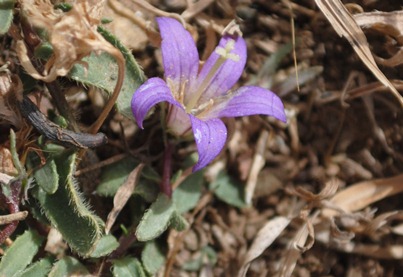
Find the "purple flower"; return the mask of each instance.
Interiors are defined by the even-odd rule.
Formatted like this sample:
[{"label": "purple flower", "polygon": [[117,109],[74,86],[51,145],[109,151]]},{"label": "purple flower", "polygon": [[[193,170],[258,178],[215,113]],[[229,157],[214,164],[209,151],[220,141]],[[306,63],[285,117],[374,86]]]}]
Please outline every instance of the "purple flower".
[{"label": "purple flower", "polygon": [[207,60],[199,72],[199,55],[194,41],[191,36],[178,21],[170,18],[157,18],[162,38],[162,55],[165,74],[165,80],[158,78],[151,78],[138,88],[133,96],[131,105],[134,116],[140,128],[143,128],[143,120],[151,108],[161,102],[170,102],[167,118],[167,126],[169,131],[178,136],[185,136],[193,134],[198,149],[199,159],[192,171],[196,171],[204,167],[218,155],[224,146],[227,136],[227,130],[220,118],[225,117],[235,117],[259,114],[273,116],[285,123],[286,118],[282,102],[273,92],[256,86],[245,86],[235,90],[230,90],[239,79],[244,69],[246,61],[246,43],[242,37],[224,35],[215,50]]}]

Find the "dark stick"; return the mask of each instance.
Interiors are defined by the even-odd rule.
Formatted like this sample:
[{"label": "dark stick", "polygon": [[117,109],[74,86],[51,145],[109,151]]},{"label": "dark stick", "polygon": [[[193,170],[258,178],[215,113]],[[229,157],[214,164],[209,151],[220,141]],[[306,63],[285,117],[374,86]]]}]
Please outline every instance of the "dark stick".
[{"label": "dark stick", "polygon": [[86,149],[87,148],[92,148],[97,147],[103,145],[107,143],[107,137],[102,133],[93,134],[81,133],[74,132],[70,130],[64,129],[49,120],[45,115],[41,113],[36,105],[25,95],[20,103],[19,101],[20,110],[22,114],[33,126],[36,130],[48,139],[55,142],[67,147],[73,147]]}]

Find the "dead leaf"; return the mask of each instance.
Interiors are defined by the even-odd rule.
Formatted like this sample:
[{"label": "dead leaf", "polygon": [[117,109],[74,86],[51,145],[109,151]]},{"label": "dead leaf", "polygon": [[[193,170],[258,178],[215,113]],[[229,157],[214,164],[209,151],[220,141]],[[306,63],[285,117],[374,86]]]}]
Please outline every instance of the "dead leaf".
[{"label": "dead leaf", "polygon": [[250,205],[253,197],[259,174],[265,164],[265,158],[264,156],[267,143],[269,137],[269,133],[267,130],[263,130],[260,135],[256,146],[252,164],[247,181],[245,191],[245,200],[246,204]]},{"label": "dead leaf", "polygon": [[380,32],[385,35],[393,37],[399,44],[395,46],[399,51],[391,57],[387,59],[382,58],[378,56],[374,56],[376,60],[383,65],[391,67],[395,67],[403,63],[403,48],[402,50],[403,43],[403,11],[384,12],[378,11],[373,12],[361,13],[354,16],[355,21],[356,19],[357,24],[365,28],[371,28],[376,30]]},{"label": "dead leaf", "polygon": [[285,217],[279,216],[270,220],[261,228],[257,234],[255,239],[247,252],[241,268],[238,274],[239,277],[245,277],[251,262],[262,254],[274,241],[289,224],[292,219]]},{"label": "dead leaf", "polygon": [[[394,177],[361,182],[348,187],[345,189],[337,193],[334,197],[330,199],[330,203],[331,203],[346,212],[353,212],[364,208],[375,202],[403,191],[403,173]],[[335,215],[339,212],[329,209],[324,209],[321,214],[326,217],[330,217]]]},{"label": "dead leaf", "polygon": [[125,183],[120,186],[114,197],[114,201],[113,202],[114,206],[112,210],[109,214],[105,226],[105,233],[108,234],[111,228],[120,212],[126,204],[129,199],[132,195],[136,185],[137,185],[141,172],[145,165],[141,163],[130,173]]},{"label": "dead leaf", "polygon": [[387,87],[388,87],[403,107],[403,98],[393,85],[379,69],[369,48],[367,40],[364,34],[352,16],[341,2],[340,0],[315,0],[317,5],[329,21],[340,37],[344,36],[352,46],[354,50],[363,62],[379,81],[383,83]]}]

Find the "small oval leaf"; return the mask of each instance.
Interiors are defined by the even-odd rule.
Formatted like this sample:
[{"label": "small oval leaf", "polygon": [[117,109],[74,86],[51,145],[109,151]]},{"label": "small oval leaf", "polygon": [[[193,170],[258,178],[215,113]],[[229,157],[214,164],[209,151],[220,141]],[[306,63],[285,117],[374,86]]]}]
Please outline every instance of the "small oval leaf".
[{"label": "small oval leaf", "polygon": [[143,268],[142,268],[141,264],[137,259],[130,257],[124,257],[124,258],[117,260],[113,261],[113,268],[112,272],[114,277],[124,277],[128,276],[137,277],[146,277],[146,275]]},{"label": "small oval leaf", "polygon": [[6,251],[0,262],[0,276],[13,276],[18,273],[23,271],[32,261],[33,258],[36,254],[41,244],[42,244],[43,238],[33,231],[25,231],[24,234],[19,236],[14,242]]},{"label": "small oval leaf", "polygon": [[161,234],[168,228],[171,218],[175,212],[175,207],[173,204],[172,200],[168,198],[165,194],[159,194],[157,199],[146,212],[141,220],[136,232],[137,239],[140,241],[146,241],[151,240],[157,237]]}]

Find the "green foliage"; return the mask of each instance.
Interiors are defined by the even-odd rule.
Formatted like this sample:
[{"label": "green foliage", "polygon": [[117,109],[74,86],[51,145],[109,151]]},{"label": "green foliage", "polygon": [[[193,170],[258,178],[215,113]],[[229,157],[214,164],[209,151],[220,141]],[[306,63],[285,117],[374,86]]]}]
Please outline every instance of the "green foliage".
[{"label": "green foliage", "polygon": [[188,223],[184,217],[177,212],[176,212],[172,215],[171,219],[170,226],[176,230],[179,231],[183,231],[188,227]]},{"label": "green foliage", "polygon": [[48,276],[50,277],[71,276],[88,276],[89,274],[88,270],[76,259],[72,257],[67,256],[56,262]]},{"label": "green foliage", "polygon": [[71,10],[72,9],[72,5],[68,3],[58,3],[60,4],[56,4],[55,7],[54,5],[55,9],[59,9],[63,11],[63,12],[67,12]]},{"label": "green foliage", "polygon": [[114,277],[124,277],[128,276],[135,277],[145,277],[147,276],[141,264],[136,258],[128,257],[124,257],[124,258],[117,260],[113,261],[113,268],[112,272]]},{"label": "green foliage", "polygon": [[136,236],[139,241],[146,241],[151,240],[157,237],[161,234],[168,228],[171,218],[175,212],[175,207],[171,199],[170,199],[164,194],[160,193],[157,199],[146,212],[141,220],[136,232]]},{"label": "green foliage", "polygon": [[207,265],[211,267],[215,265],[217,261],[217,254],[214,249],[209,246],[205,246],[200,252],[200,256],[197,258],[193,260],[189,261],[184,264],[182,268],[185,270],[190,271],[198,271],[203,267],[201,266]]},{"label": "green foliage", "polygon": [[[99,56],[93,53],[89,56],[84,58],[83,60],[88,66],[88,71],[82,64],[77,64],[70,70],[69,77],[83,84],[97,87],[102,89],[112,95],[118,76],[118,66],[114,58],[110,55],[106,53],[101,53]],[[104,37],[107,40],[121,51],[126,61],[125,69],[125,73],[123,85],[116,103],[116,107],[120,113],[129,118],[133,118],[131,107],[131,99],[133,94],[140,85],[146,80],[143,72],[135,60],[132,54],[111,34],[103,28],[99,27],[98,30]]]},{"label": "green foliage", "polygon": [[5,34],[8,30],[12,22],[13,18],[13,12],[15,1],[16,0],[0,0],[0,35],[1,35]]},{"label": "green foliage", "polygon": [[180,213],[184,213],[190,210],[196,206],[199,199],[200,199],[203,182],[203,170],[201,170],[193,174],[192,174],[185,179],[173,193],[172,199],[175,204],[177,212]]},{"label": "green foliage", "polygon": [[28,230],[30,231],[25,231],[25,233],[19,236],[14,242],[6,251],[0,262],[0,276],[8,276],[12,277],[21,272],[31,263],[33,258],[36,254],[43,241],[43,238],[39,236],[36,232]]},{"label": "green foliage", "polygon": [[247,205],[244,200],[244,186],[239,182],[224,172],[220,172],[217,177],[216,180],[211,183],[209,187],[219,199],[230,205],[240,208],[242,208]]},{"label": "green foliage", "polygon": [[166,258],[165,257],[167,253],[166,248],[167,247],[160,246],[162,245],[155,240],[146,243],[141,255],[142,261],[143,264],[146,271],[151,274],[156,274],[161,268],[165,262]]},{"label": "green foliage", "polygon": [[29,167],[34,169],[34,177],[38,185],[46,192],[50,194],[55,193],[58,187],[59,181],[59,176],[58,176],[56,164],[52,155],[47,155],[46,162],[41,168],[40,165],[40,161],[38,156],[32,153],[29,157],[28,161]]},{"label": "green foliage", "polygon": [[116,249],[119,245],[118,241],[116,239],[113,235],[105,235],[99,240],[98,241],[93,251],[90,255],[90,257],[95,258],[97,258],[105,256],[109,254]]},{"label": "green foliage", "polygon": [[91,253],[96,242],[100,239],[102,230],[102,221],[88,209],[77,188],[72,177],[75,166],[75,154],[69,154],[65,153],[55,158],[56,165],[59,176],[59,185],[57,191],[52,194],[48,194],[40,188],[37,195],[40,204],[45,214],[52,224],[63,236],[71,248],[81,255],[85,256]]},{"label": "green foliage", "polygon": [[34,50],[34,53],[35,57],[40,59],[47,60],[52,56],[53,52],[53,47],[50,43],[45,41],[45,42],[40,43]]},{"label": "green foliage", "polygon": [[116,193],[118,189],[125,181],[131,172],[139,163],[135,159],[128,157],[110,165],[104,167],[101,173],[100,180],[99,184],[96,190],[97,194],[107,197],[113,197]]},{"label": "green foliage", "polygon": [[[135,159],[128,157],[120,161],[105,167],[101,173],[100,182],[96,190],[99,195],[107,197],[111,197],[115,195],[120,186],[124,183],[129,175],[133,170],[139,163]],[[155,200],[158,194],[159,190],[158,186],[150,180],[155,180],[159,176],[148,167],[145,167],[140,178],[139,182],[135,188],[133,194],[142,196],[146,201],[151,202]]]},{"label": "green foliage", "polygon": [[52,259],[48,258],[44,258],[28,267],[24,271],[19,274],[16,275],[16,277],[47,277],[52,267]]}]

